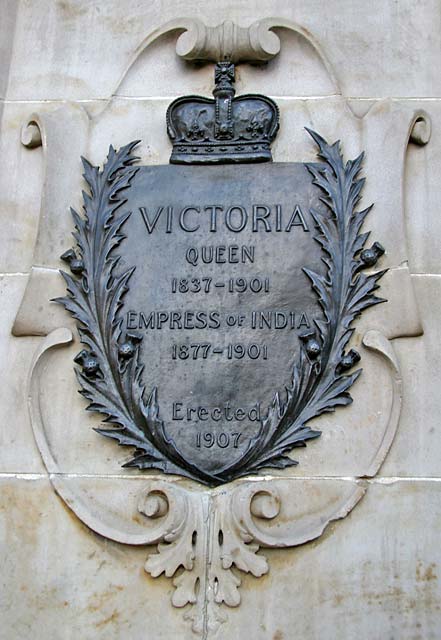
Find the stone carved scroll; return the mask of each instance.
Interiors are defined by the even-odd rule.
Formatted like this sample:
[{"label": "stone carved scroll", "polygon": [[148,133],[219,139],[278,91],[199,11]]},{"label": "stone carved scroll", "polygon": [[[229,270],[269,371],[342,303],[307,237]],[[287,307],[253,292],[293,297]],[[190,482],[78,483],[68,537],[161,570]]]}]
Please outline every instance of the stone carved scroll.
[{"label": "stone carved scroll", "polygon": [[391,405],[388,418],[382,439],[364,474],[365,477],[374,477],[378,472],[391,446],[397,430],[401,410],[402,392],[402,379],[398,361],[391,343],[381,332],[374,330],[369,330],[363,337],[363,345],[384,359],[385,363],[388,367],[392,386],[392,396]]},{"label": "stone carved scroll", "polygon": [[[65,224],[66,234],[70,231],[64,212],[68,211],[73,197],[81,183],[81,169],[80,156],[85,154],[88,131],[88,115],[82,107],[71,103],[52,111],[31,114],[22,129],[21,138],[22,144],[31,149],[42,146],[44,155],[45,171],[40,213],[40,223],[34,253],[33,264],[38,267],[59,268],[59,254],[63,249],[64,237],[60,225]],[[52,257],[51,263],[48,262],[48,257]],[[62,167],[59,166],[62,158]]]},{"label": "stone carved scroll", "polygon": [[427,145],[431,138],[432,128],[431,118],[427,112],[423,110],[418,110],[416,113],[413,121],[409,138],[409,142],[419,146],[423,146]]},{"label": "stone carved scroll", "polygon": [[196,61],[217,62],[223,60],[228,60],[233,63],[248,62],[256,64],[266,62],[272,59],[280,53],[281,43],[274,29],[286,29],[299,34],[309,41],[319,54],[322,59],[326,61],[325,55],[316,39],[303,27],[287,19],[274,17],[259,20],[246,27],[239,26],[229,19],[214,27],[206,25],[202,20],[196,18],[182,17],[168,22],[148,34],[138,47],[134,55],[134,60],[151,44],[166,33],[181,32],[176,43],[176,54],[182,59],[188,61]]},{"label": "stone carved scroll", "polygon": [[[149,556],[145,566],[146,571],[155,577],[163,573],[168,577],[177,576],[172,580],[175,588],[171,603],[178,608],[188,604],[193,605],[193,609],[184,616],[192,622],[193,632],[202,633],[205,624],[214,630],[225,618],[220,606],[237,607],[241,601],[239,589],[241,584],[240,571],[258,578],[269,572],[267,559],[259,551],[260,547],[288,547],[297,545],[319,537],[329,522],[344,517],[357,503],[365,493],[365,488],[357,483],[342,483],[327,508],[323,505],[309,513],[283,523],[278,521],[287,494],[289,481],[273,481],[245,482],[210,494],[198,491],[192,492],[181,489],[165,481],[155,481],[146,490],[146,500],[141,494],[139,508],[148,518],[157,517],[147,513],[143,505],[156,494],[162,495],[163,501],[179,503],[181,516],[185,512],[185,519],[176,522],[176,528],[166,533],[157,553]],[[322,496],[331,497],[325,490]]]},{"label": "stone carved scroll", "polygon": [[280,53],[281,43],[276,31],[281,28],[303,37],[314,48],[325,67],[337,94],[341,94],[339,84],[331,63],[316,38],[306,29],[300,25],[284,18],[274,17],[259,20],[246,27],[240,26],[233,22],[228,20],[214,27],[206,25],[201,19],[184,17],[174,19],[155,29],[146,36],[134,52],[130,61],[120,78],[113,93],[115,94],[132,66],[142,53],[154,42],[164,35],[175,32],[179,34],[176,43],[176,54],[183,60],[190,62],[215,62],[226,60],[236,64],[245,62],[255,64],[260,64],[270,61]]},{"label": "stone carved scroll", "polygon": [[[226,619],[221,606],[235,607],[240,604],[240,573],[248,573],[257,578],[268,573],[268,562],[259,549],[293,547],[320,537],[330,522],[346,517],[364,495],[368,485],[360,479],[336,479],[331,482],[322,479],[282,478],[244,480],[212,490],[206,489],[197,484],[153,477],[139,479],[142,489],[136,492],[132,507],[133,514],[141,515],[141,520],[116,515],[114,509],[108,510],[105,503],[94,502],[60,472],[56,456],[52,453],[41,406],[43,371],[49,366],[54,350],[71,342],[73,334],[67,329],[58,329],[45,338],[35,355],[28,384],[29,410],[35,438],[55,491],[84,524],[102,536],[123,544],[140,546],[158,544],[157,552],[149,554],[144,568],[153,578],[162,574],[173,579],[174,591],[171,603],[176,607],[191,607],[184,615],[197,635],[203,635],[205,629],[215,629]],[[391,343],[377,330],[364,335],[364,345],[381,355],[388,367],[392,379],[393,402],[375,460],[371,462],[365,475],[370,476],[377,472],[392,442],[399,419],[401,402],[400,373]],[[117,481],[124,487],[124,477]]]},{"label": "stone carved scroll", "polygon": [[189,28],[178,39],[176,45],[176,52],[178,56],[187,61],[200,60],[215,62],[226,60],[234,63],[245,62],[265,62],[275,57],[280,51],[280,41],[277,35],[271,31],[271,23],[263,20],[256,21],[248,27],[241,27],[228,19],[215,27],[209,27],[199,20],[193,19],[190,23]]},{"label": "stone carved scroll", "polygon": [[50,331],[64,325],[66,320],[55,304],[50,305],[49,300],[62,292],[62,282],[58,270],[60,266],[59,256],[64,250],[65,237],[70,233],[69,220],[66,214],[73,199],[81,187],[81,171],[80,156],[85,153],[89,128],[89,121],[87,113],[82,107],[72,104],[66,104],[56,110],[31,114],[23,126],[21,136],[21,143],[31,150],[42,146],[44,161],[44,178],[37,238],[34,249],[33,264],[23,299],[16,317],[12,332],[14,336],[45,335]]}]

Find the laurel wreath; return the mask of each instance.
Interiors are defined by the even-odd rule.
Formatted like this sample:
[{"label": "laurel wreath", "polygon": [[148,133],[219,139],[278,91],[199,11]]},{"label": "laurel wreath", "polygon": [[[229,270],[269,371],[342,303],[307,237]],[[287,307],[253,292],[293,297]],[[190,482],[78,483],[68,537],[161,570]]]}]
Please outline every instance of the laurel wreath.
[{"label": "laurel wreath", "polygon": [[83,217],[72,209],[76,247],[63,254],[62,259],[69,263],[71,274],[61,271],[67,286],[67,296],[55,299],[78,321],[80,341],[86,346],[74,359],[81,367],[75,368],[82,394],[89,402],[87,410],[100,413],[112,427],[95,429],[99,434],[117,440],[119,444],[135,448],[133,458],[122,466],[159,470],[165,473],[182,475],[211,485],[217,485],[264,468],[283,468],[299,464],[287,454],[295,447],[306,446],[306,441],[319,437],[321,432],[310,428],[309,423],[313,418],[352,402],[349,390],[361,373],[361,369],[347,374],[361,357],[354,349],[346,350],[353,331],[352,323],[366,308],[384,301],[374,295],[384,271],[365,274],[362,269],[373,267],[384,250],[378,242],[368,249],[364,248],[370,233],[359,233],[371,207],[356,212],[365,178],[359,178],[364,154],[344,164],[338,141],[330,146],[319,134],[307,129],[319,148],[318,155],[324,162],[306,165],[314,183],[320,190],[327,211],[310,210],[315,223],[314,240],[320,244],[326,275],[303,269],[317,297],[323,317],[315,322],[313,329],[300,335],[300,353],[283,397],[277,391],[257,433],[237,460],[211,473],[203,470],[182,455],[173,439],[168,436],[160,415],[156,387],[146,396],[140,353],[141,335],[123,331],[123,320],[118,316],[135,267],[118,274],[117,249],[125,237],[121,230],[131,212],[120,212],[125,202],[124,194],[138,169],[131,166],[138,158],[131,153],[139,141],[134,141],[117,151],[111,146],[102,170],[82,158],[84,174],[90,193],[83,192]]}]

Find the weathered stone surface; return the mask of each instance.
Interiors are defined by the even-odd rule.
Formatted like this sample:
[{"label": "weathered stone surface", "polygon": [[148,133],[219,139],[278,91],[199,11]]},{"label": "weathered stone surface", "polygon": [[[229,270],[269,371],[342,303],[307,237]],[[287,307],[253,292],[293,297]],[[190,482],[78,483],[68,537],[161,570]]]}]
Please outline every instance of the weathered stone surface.
[{"label": "weathered stone surface", "polygon": [[[245,93],[248,87],[253,86],[255,91],[280,96],[334,95],[341,92],[328,59],[316,41],[306,32],[302,34],[294,31],[296,24],[287,20],[288,29],[276,29],[280,44],[280,53],[265,65],[242,65],[238,66],[237,83],[237,90]],[[209,65],[200,66],[188,65],[184,66],[177,56],[172,54],[174,47],[180,52],[180,40],[176,41],[176,33],[171,33],[145,48],[126,71],[114,93],[118,96],[131,97],[143,97],[159,95],[177,96],[189,91],[205,94],[211,92],[211,70]],[[262,24],[283,24],[275,18]],[[164,68],[163,78],[158,78],[157,68]],[[267,71],[272,76],[272,83],[268,83]],[[149,63],[153,56],[155,60],[155,66]],[[296,60],[296,66],[292,65],[292,60]],[[192,28],[191,19],[188,26]]]},{"label": "weathered stone surface", "polygon": [[10,640],[20,640],[30,633],[37,640],[48,638],[66,639],[76,637],[86,640],[108,639],[117,640],[126,634],[135,639],[168,640],[175,637],[192,638],[192,633],[182,620],[182,612],[169,606],[168,597],[171,584],[162,577],[153,580],[143,569],[147,549],[119,545],[92,533],[66,508],[50,487],[48,480],[20,480],[2,478],[0,482],[0,550],[2,569],[2,578],[0,590],[0,611],[2,626]]},{"label": "weathered stone surface", "polygon": [[[3,3],[2,12],[2,19],[0,27],[0,101],[6,97],[9,75],[9,67],[11,60],[14,36],[14,31],[16,16],[18,8],[18,3],[9,3],[9,7],[6,7],[6,3]],[[2,106],[0,102],[0,117]]]},{"label": "weathered stone surface", "polygon": [[38,343],[38,339],[29,337],[21,339],[13,338],[10,334],[14,317],[26,285],[27,276],[4,276],[0,277],[0,360],[2,364],[0,371],[0,474],[4,472],[27,473],[43,472],[44,468],[32,434],[32,430],[29,418],[27,402],[27,380],[33,355]]},{"label": "weathered stone surface", "polygon": [[[437,639],[440,610],[439,569],[441,558],[434,532],[440,527],[439,488],[436,482],[398,482],[388,484],[375,483],[369,486],[367,496],[345,520],[334,523],[318,541],[290,550],[262,550],[257,554],[269,557],[270,572],[259,579],[242,574],[242,603],[239,609],[228,609],[228,618],[214,631],[209,631],[208,638],[237,638],[237,629],[245,629],[255,639],[291,638],[293,629],[303,637],[333,639],[337,637],[350,640],[354,637],[397,637],[405,639]],[[37,640],[48,637],[119,638],[127,631],[135,640],[178,637],[188,639],[195,637],[180,611],[169,607],[171,584],[162,577],[153,579],[142,568],[147,554],[153,550],[148,547],[128,547],[107,541],[91,532],[72,517],[44,480],[2,479],[0,495],[1,513],[7,513],[0,528],[1,549],[4,573],[8,580],[2,584],[1,601],[2,621],[8,630],[8,639],[19,640],[30,629]],[[312,615],[311,607],[320,610],[320,615]]]},{"label": "weathered stone surface", "polygon": [[412,272],[424,274],[429,273],[441,274],[441,257],[440,248],[441,226],[441,217],[435,213],[439,210],[439,174],[441,163],[441,100],[427,102],[421,101],[422,105],[428,106],[433,123],[433,127],[431,143],[422,147],[410,145],[406,159],[405,186],[405,218],[407,231],[409,268]]},{"label": "weathered stone surface", "polygon": [[437,311],[441,293],[441,276],[413,276],[413,280],[425,335],[411,340],[401,339],[394,341],[394,346],[400,361],[403,378],[403,400],[402,415],[396,437],[388,457],[380,472],[385,476],[441,477],[441,431],[439,427],[439,417],[441,410],[439,352],[439,347],[441,340],[441,328]]},{"label": "weathered stone surface", "polygon": [[23,122],[28,116],[32,108],[27,104],[5,104],[1,124],[0,147],[0,191],[2,195],[0,203],[0,211],[3,229],[7,229],[7,233],[2,233],[0,240],[0,272],[27,272],[31,266],[38,226],[43,177],[42,164],[40,154],[31,152],[19,143],[21,129]]},{"label": "weathered stone surface", "polygon": [[[50,476],[54,488],[76,515],[93,531],[113,542],[121,543],[121,550],[140,548],[146,553],[142,562],[146,572],[155,578],[163,574],[173,581],[172,603],[177,608],[184,608],[184,618],[198,637],[205,637],[206,629],[216,629],[231,609],[241,604],[240,575],[249,573],[258,578],[268,573],[266,554],[267,548],[299,545],[319,537],[330,523],[345,517],[364,495],[365,487],[351,480],[322,481],[292,480],[241,482],[227,491],[220,489],[213,492],[201,487],[191,487],[186,481],[172,482],[158,478],[86,478],[58,475]],[[145,546],[153,543],[159,547]],[[161,589],[161,580],[156,588]]]},{"label": "weathered stone surface", "polygon": [[215,632],[208,634],[209,638],[235,638],[237,629],[242,627],[253,640],[288,640],[295,636],[311,639],[319,638],[325,640],[363,638],[389,638],[434,640],[439,636],[440,605],[441,591],[439,578],[441,558],[436,532],[441,525],[440,482],[396,482],[389,484],[376,483],[369,486],[366,496],[345,520],[331,525],[323,536],[315,542],[290,550],[267,551],[271,569],[268,575],[258,580],[245,575],[242,586],[243,600],[240,609],[230,610],[228,620]]},{"label": "weathered stone surface", "polygon": [[36,267],[32,266],[26,286],[12,329],[13,335],[17,337],[38,335],[43,336],[60,327],[75,329],[74,323],[68,318],[61,306],[52,301],[56,298],[63,296],[65,292],[64,282],[59,270]]},{"label": "weathered stone surface", "polygon": [[[228,18],[243,26],[250,24],[262,13],[259,3],[252,0],[233,4],[227,0],[202,4],[194,0],[183,3],[176,0],[165,5],[144,6],[131,2],[125,5],[113,0],[102,6],[91,4],[84,0],[73,2],[54,2],[49,5],[43,0],[29,4],[20,2],[15,23],[17,36],[15,37],[8,92],[8,99],[87,99],[110,96],[115,90],[124,71],[134,59],[134,53],[146,37],[161,25],[182,16],[196,16],[213,26]],[[416,12],[412,0],[396,4],[377,0],[368,4],[360,0],[337,10],[332,2],[324,6],[321,0],[298,3],[295,8],[284,0],[273,0],[267,14],[287,19],[303,26],[323,48],[335,71],[344,94],[349,96],[410,95],[440,96],[440,81],[436,71],[439,52],[438,35],[440,28],[439,8],[436,0],[425,0]],[[173,74],[177,81],[183,74],[182,66],[169,66],[156,75],[157,95],[168,94],[163,88],[171,85],[163,76]],[[194,85],[188,73],[186,89]],[[297,63],[292,68],[292,77],[297,77]],[[266,87],[270,87],[273,79],[269,74]],[[170,60],[176,53],[170,48]],[[102,51],[106,51],[104,65]]]}]

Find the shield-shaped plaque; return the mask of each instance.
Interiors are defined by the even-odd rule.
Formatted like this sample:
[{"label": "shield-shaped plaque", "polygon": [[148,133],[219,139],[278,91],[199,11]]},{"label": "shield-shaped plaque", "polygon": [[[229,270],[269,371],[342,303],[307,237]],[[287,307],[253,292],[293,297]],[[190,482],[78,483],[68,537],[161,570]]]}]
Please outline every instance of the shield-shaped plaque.
[{"label": "shield-shaped plaque", "polygon": [[278,108],[268,97],[251,95],[233,98],[234,68],[225,62],[217,66],[214,99],[191,97],[178,99],[168,108],[168,130],[174,144],[170,166],[135,166],[134,142],[116,152],[112,147],[102,170],[83,161],[90,193],[84,193],[84,216],[73,212],[77,247],[63,254],[73,274],[64,274],[69,295],[60,300],[77,319],[84,348],[76,358],[79,382],[90,409],[104,415],[109,425],[98,432],[134,449],[125,466],[175,473],[213,485],[268,468],[283,468],[297,464],[291,452],[321,434],[309,424],[314,417],[351,402],[349,390],[361,371],[352,369],[360,358],[356,350],[347,348],[355,318],[366,308],[381,301],[375,294],[382,272],[365,273],[363,269],[373,267],[384,250],[378,242],[366,249],[368,234],[359,232],[370,209],[357,210],[364,181],[360,176],[363,157],[344,163],[338,142],[330,145],[315,132],[308,131],[317,145],[319,163],[271,163],[270,144],[278,129]]}]

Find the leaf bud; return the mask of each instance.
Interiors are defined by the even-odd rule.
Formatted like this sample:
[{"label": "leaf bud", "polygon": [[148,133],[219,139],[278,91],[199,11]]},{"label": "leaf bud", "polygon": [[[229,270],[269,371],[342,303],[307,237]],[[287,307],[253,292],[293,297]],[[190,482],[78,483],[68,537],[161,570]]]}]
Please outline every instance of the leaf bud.
[{"label": "leaf bud", "polygon": [[315,338],[312,338],[307,341],[306,346],[306,351],[309,357],[313,359],[314,359],[319,355],[321,351],[321,347],[319,343]]},{"label": "leaf bud", "polygon": [[83,363],[83,367],[84,373],[88,376],[93,376],[97,373],[99,368],[99,364],[95,357],[91,356],[89,356],[84,359]]},{"label": "leaf bud", "polygon": [[125,359],[129,359],[133,356],[135,352],[135,348],[134,344],[130,341],[126,341],[119,346],[118,352],[121,358]]},{"label": "leaf bud", "polygon": [[337,373],[342,373],[340,372],[346,371],[352,368],[356,363],[360,361],[361,357],[359,353],[355,349],[351,349],[348,353],[343,355],[337,367]]},{"label": "leaf bud", "polygon": [[74,250],[73,249],[69,249],[60,256],[60,259],[70,264],[72,260],[76,259],[76,255]]},{"label": "leaf bud", "polygon": [[82,259],[81,259],[76,258],[71,260],[70,264],[70,268],[71,272],[78,275],[82,273],[84,270],[85,265]]},{"label": "leaf bud", "polygon": [[375,241],[371,248],[365,249],[360,253],[360,259],[363,265],[369,267],[375,265],[381,255],[385,254],[385,250],[381,244]]}]

